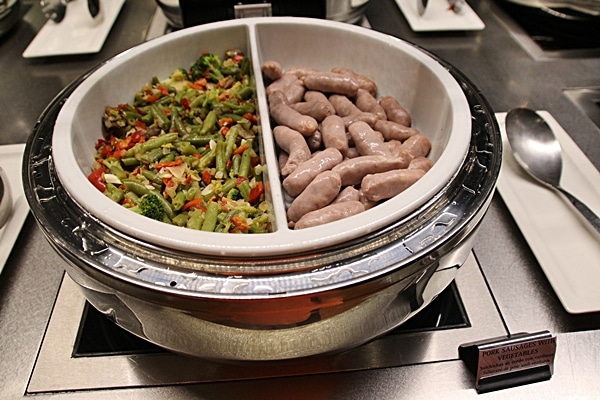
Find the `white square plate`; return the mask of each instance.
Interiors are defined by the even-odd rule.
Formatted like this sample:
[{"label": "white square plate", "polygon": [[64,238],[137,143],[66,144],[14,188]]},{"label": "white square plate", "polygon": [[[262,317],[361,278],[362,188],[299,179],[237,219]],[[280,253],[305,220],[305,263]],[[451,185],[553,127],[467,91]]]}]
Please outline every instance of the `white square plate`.
[{"label": "white square plate", "polygon": [[13,210],[12,214],[4,227],[0,228],[0,271],[1,273],[14,245],[24,222],[29,212],[29,206],[24,194],[22,182],[22,160],[25,144],[17,144],[0,146],[0,165],[4,170],[9,179],[9,184],[13,202]]},{"label": "white square plate", "polygon": [[449,4],[447,0],[429,0],[425,13],[421,17],[418,13],[417,6],[417,0],[396,0],[397,4],[403,13],[413,31],[417,32],[426,31],[459,31],[482,30],[486,26],[478,16],[466,2],[459,13],[456,13],[449,8]]},{"label": "white square plate", "polygon": [[[501,195],[564,307],[570,314],[600,311],[600,237],[565,199],[556,192],[537,183],[519,167],[510,150],[505,131],[505,113],[496,114],[502,132],[504,149],[502,167],[498,182],[498,188]],[[600,173],[552,116],[547,112],[539,110],[538,114],[544,118],[553,129],[563,149],[563,166],[562,183],[565,188],[585,203],[596,213],[600,215]]]},{"label": "white square plate", "polygon": [[126,0],[101,0],[99,13],[94,19],[89,13],[86,0],[71,0],[68,4],[64,19],[59,24],[49,19],[22,54],[24,58],[30,58],[65,55],[84,54],[96,53],[100,51],[123,5]]}]

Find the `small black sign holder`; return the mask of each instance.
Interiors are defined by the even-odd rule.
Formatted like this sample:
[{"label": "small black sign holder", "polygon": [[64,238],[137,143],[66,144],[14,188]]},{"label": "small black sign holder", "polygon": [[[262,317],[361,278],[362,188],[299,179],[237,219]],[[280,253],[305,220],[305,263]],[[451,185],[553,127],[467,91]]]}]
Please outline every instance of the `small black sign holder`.
[{"label": "small black sign holder", "polygon": [[533,333],[520,333],[459,345],[459,355],[469,369],[476,377],[475,387],[478,393],[483,393],[542,381],[549,380],[553,373],[553,365],[556,347],[556,337],[551,335],[548,331]]}]

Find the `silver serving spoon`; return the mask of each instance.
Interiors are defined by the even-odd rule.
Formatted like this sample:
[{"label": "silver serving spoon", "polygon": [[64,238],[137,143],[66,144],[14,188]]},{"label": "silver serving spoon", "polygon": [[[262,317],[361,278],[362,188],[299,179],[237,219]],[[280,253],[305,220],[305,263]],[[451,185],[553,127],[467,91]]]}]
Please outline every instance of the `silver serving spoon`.
[{"label": "silver serving spoon", "polygon": [[600,218],[583,203],[560,186],[562,170],[562,152],[560,144],[549,126],[535,111],[525,108],[516,108],[507,113],[505,122],[507,136],[515,158],[520,166],[531,176],[539,182],[558,191],[568,199],[573,205],[589,222],[600,234]]},{"label": "silver serving spoon", "polygon": [[8,182],[8,178],[3,169],[0,166],[0,229],[6,224],[9,219],[12,212],[13,205],[11,191]]}]

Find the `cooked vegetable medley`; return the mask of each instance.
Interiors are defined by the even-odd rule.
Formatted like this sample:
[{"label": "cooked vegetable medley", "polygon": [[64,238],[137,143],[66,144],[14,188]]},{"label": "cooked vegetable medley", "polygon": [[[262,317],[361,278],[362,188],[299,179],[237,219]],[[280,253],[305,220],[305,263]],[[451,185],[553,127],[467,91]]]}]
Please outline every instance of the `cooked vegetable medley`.
[{"label": "cooked vegetable medley", "polygon": [[210,53],[201,55],[188,70],[177,68],[168,79],[162,81],[155,77],[135,94],[133,103],[106,107],[103,117],[104,137],[97,142],[94,167],[88,178],[93,185],[110,198],[135,212],[153,219],[180,226],[207,231],[245,233],[269,232],[272,221],[271,204],[266,200],[258,138],[259,129],[255,97],[255,83],[250,72],[250,61],[241,51],[231,50],[222,58]]}]

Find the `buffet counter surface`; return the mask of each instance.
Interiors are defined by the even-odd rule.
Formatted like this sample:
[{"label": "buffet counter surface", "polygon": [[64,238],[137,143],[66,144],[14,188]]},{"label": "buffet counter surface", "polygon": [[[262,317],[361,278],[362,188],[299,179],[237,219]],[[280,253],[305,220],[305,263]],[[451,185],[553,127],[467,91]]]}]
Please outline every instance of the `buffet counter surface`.
[{"label": "buffet counter surface", "polygon": [[[457,398],[526,398],[531,399],[600,398],[600,313],[571,314],[565,310],[499,193],[496,193],[477,234],[473,252],[507,333],[549,331],[558,338],[553,377],[549,380],[480,395],[474,390],[474,377],[459,357],[446,361],[360,371],[195,384],[37,394],[37,398],[68,399],[159,399],[169,398],[224,399],[228,398],[347,399]],[[394,0],[371,0],[366,14],[372,28],[409,41],[431,52],[456,67],[478,87],[496,113],[520,106],[549,111],[596,167],[600,168],[600,129],[566,94],[566,89],[600,87],[600,57],[556,58],[545,60],[534,57],[517,42],[507,27],[505,14],[493,0],[470,0],[469,3],[485,24],[485,30],[469,32],[413,32]],[[23,59],[22,54],[45,22],[38,1],[24,1],[22,19],[12,31],[0,40],[2,103],[0,110],[0,145],[25,143],[44,109],[63,88],[102,61],[147,39],[156,7],[152,0],[128,0],[124,5],[101,51],[97,54]],[[63,261],[46,240],[33,217],[28,215],[0,277],[0,399],[28,398],[27,389],[63,276]],[[66,368],[62,374],[73,373]]]}]

